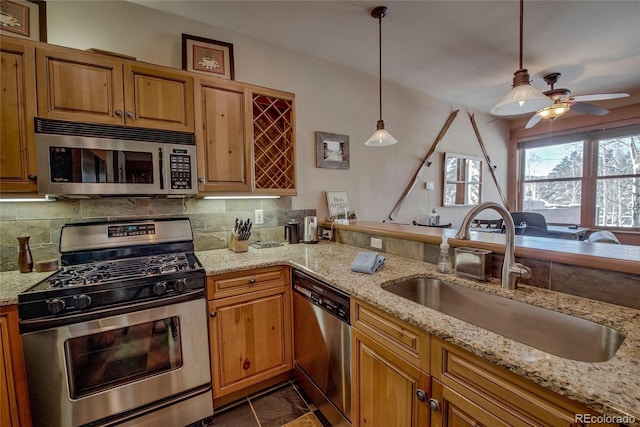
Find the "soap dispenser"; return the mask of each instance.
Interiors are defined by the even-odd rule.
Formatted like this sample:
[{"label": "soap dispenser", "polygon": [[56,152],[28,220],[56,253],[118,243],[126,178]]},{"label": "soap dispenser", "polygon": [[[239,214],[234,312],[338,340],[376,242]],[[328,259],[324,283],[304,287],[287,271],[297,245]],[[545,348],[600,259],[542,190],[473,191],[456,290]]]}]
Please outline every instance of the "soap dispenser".
[{"label": "soap dispenser", "polygon": [[452,270],[449,252],[449,245],[447,241],[449,239],[445,236],[442,236],[442,242],[440,245],[440,254],[438,264],[438,270],[439,272],[447,274],[452,272]]}]

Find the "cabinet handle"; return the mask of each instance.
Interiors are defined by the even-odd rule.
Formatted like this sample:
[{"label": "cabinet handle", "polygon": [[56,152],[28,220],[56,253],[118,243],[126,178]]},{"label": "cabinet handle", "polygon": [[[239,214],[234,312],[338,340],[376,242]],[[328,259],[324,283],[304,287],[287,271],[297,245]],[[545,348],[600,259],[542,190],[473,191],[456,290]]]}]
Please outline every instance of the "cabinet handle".
[{"label": "cabinet handle", "polygon": [[29,174],[27,177],[29,181],[36,182],[37,182],[37,175],[33,174]]},{"label": "cabinet handle", "polygon": [[430,398],[428,402],[430,407],[432,411],[437,412],[441,411],[440,410],[440,406],[438,400],[434,399],[435,398]]},{"label": "cabinet handle", "polygon": [[134,119],[135,118],[133,113],[131,111],[127,111],[126,114],[127,118],[132,119]]},{"label": "cabinet handle", "polygon": [[116,116],[121,117],[123,116],[123,112],[120,110],[116,110],[115,113]]},{"label": "cabinet handle", "polygon": [[420,389],[419,388],[416,392],[416,397],[417,395],[418,400],[423,402],[427,400],[427,394],[424,390]]},{"label": "cabinet handle", "polygon": [[210,315],[211,318],[213,318],[217,316],[217,312],[214,310],[215,311],[211,311],[209,315]]},{"label": "cabinet handle", "polygon": [[255,284],[256,282],[256,280],[253,276],[249,281],[250,284]]}]

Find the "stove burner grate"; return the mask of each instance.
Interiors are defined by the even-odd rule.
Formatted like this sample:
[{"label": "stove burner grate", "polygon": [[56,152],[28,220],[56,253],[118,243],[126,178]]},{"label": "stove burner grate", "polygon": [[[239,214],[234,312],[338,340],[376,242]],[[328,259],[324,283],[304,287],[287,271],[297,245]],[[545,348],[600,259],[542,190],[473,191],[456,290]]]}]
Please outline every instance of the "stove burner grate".
[{"label": "stove burner grate", "polygon": [[113,280],[158,275],[181,271],[185,271],[190,269],[189,261],[185,252],[176,254],[166,254],[146,257],[108,261],[63,267],[60,271],[49,279],[49,288],[59,288],[101,283]]}]

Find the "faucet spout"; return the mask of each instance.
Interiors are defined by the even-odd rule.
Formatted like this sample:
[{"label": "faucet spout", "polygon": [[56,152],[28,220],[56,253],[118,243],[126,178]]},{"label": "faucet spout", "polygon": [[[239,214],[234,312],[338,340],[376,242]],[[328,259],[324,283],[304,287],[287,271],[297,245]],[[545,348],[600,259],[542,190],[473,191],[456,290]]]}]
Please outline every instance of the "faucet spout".
[{"label": "faucet spout", "polygon": [[501,215],[506,232],[506,239],[504,257],[501,273],[501,285],[503,289],[516,289],[518,279],[531,277],[532,273],[530,268],[522,264],[515,262],[515,225],[512,217],[509,211],[502,206],[494,202],[484,202],[473,207],[464,218],[460,228],[455,237],[457,239],[466,240],[470,240],[470,227],[473,219],[481,212],[487,209],[493,209]]}]

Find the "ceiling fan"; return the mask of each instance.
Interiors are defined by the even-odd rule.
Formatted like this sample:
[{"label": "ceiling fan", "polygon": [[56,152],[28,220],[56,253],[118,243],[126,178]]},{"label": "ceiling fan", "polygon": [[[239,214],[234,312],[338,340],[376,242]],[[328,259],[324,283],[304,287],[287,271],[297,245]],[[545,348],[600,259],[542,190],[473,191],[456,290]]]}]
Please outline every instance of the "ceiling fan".
[{"label": "ceiling fan", "polygon": [[583,101],[596,101],[620,98],[630,96],[626,93],[615,93],[584,95],[572,96],[570,90],[565,88],[556,88],[554,87],[562,73],[551,73],[543,77],[546,83],[550,86],[551,89],[542,93],[553,100],[553,104],[549,106],[537,111],[526,124],[525,128],[528,129],[534,126],[542,119],[554,120],[570,110],[587,114],[596,115],[606,115],[610,111]]}]

